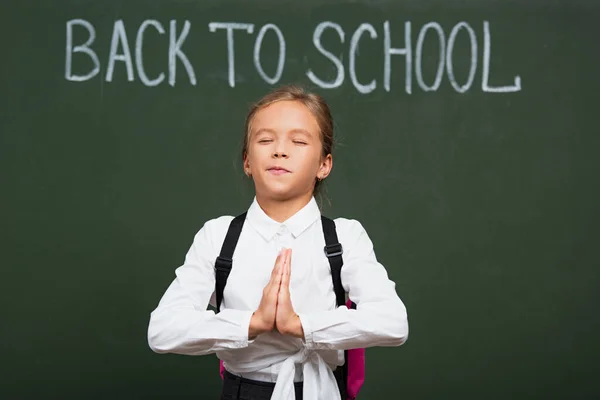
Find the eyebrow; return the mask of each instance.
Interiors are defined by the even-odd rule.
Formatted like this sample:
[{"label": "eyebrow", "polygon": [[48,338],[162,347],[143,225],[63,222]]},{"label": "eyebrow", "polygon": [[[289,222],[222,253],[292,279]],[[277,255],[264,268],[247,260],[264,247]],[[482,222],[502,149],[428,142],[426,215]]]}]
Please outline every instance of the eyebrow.
[{"label": "eyebrow", "polygon": [[293,129],[289,132],[292,133],[299,133],[307,136],[312,137],[312,136],[309,131],[308,131],[304,129]]},{"label": "eyebrow", "polygon": [[[289,133],[297,133],[312,137],[312,136],[309,131],[300,128],[296,128],[289,131]],[[254,135],[258,135],[263,133],[267,133],[276,134],[276,131],[272,129],[266,128],[262,128],[254,132]]]},{"label": "eyebrow", "polygon": [[257,135],[263,133],[270,133],[275,134],[276,132],[274,130],[266,128],[262,128],[254,132],[254,135]]}]

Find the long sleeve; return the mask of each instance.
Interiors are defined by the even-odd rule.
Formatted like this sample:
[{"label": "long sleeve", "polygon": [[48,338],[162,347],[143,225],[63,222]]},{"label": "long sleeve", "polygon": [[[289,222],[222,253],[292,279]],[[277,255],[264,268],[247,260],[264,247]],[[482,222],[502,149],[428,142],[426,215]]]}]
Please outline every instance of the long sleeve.
[{"label": "long sleeve", "polygon": [[407,340],[409,330],[406,308],[395,290],[395,283],[389,279],[386,269],[377,261],[371,240],[359,221],[339,219],[336,222],[338,234],[344,250],[344,262],[341,273],[342,283],[350,298],[358,305],[356,310],[348,309],[344,306],[328,311],[299,314],[305,336],[306,347],[310,349],[333,349],[337,350],[378,346],[400,346]]},{"label": "long sleeve", "polygon": [[212,220],[206,223],[195,236],[193,243],[186,255],[184,263],[175,271],[176,277],[164,294],[155,310],[151,313],[148,331],[148,342],[151,349],[158,353],[172,353],[192,355],[210,354],[222,350],[248,347],[248,330],[252,312],[228,309],[223,309],[217,314],[211,310],[207,310],[208,304],[214,296],[215,279],[214,270],[214,261],[220,248],[215,246],[213,242],[224,237],[226,229],[231,218],[221,217],[222,219]]}]

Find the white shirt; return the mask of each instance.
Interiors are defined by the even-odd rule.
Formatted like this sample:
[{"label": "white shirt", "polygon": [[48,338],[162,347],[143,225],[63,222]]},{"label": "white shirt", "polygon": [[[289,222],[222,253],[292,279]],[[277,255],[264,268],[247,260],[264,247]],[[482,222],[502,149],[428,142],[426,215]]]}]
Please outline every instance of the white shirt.
[{"label": "white shirt", "polygon": [[[345,349],[379,346],[400,346],[408,337],[407,310],[395,290],[395,283],[389,279],[386,269],[377,261],[370,237],[358,221],[344,218],[335,219],[338,238],[343,247],[342,284],[349,296],[357,305],[357,309],[337,308],[329,262],[323,250],[325,245],[319,209],[314,198],[303,208],[283,223],[278,223],[265,214],[255,198],[249,209],[233,258],[233,266],[226,285],[220,313],[207,309],[209,303],[215,305],[215,283],[214,264],[233,216],[224,216],[207,221],[197,233],[183,263],[175,272],[176,276],[151,315],[148,331],[148,341],[152,350],[158,353],[173,353],[191,355],[216,354],[231,373],[252,379],[277,382],[273,399],[293,398],[293,382],[303,380],[304,397],[311,399],[336,399],[340,397],[332,370],[343,364]],[[292,304],[301,321],[305,335],[304,339],[273,333],[265,333],[252,340],[247,339],[251,315],[259,306],[263,289],[268,282],[278,253],[284,247],[292,248],[290,290]]]}]

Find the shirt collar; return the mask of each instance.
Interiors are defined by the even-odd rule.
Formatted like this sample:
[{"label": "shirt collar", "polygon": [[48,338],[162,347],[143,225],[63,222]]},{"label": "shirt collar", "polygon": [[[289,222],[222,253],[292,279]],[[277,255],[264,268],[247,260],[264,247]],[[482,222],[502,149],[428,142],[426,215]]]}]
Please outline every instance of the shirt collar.
[{"label": "shirt collar", "polygon": [[301,209],[292,216],[282,223],[277,222],[268,216],[257,202],[256,197],[254,199],[248,210],[247,219],[256,230],[269,242],[280,229],[283,226],[287,227],[295,238],[301,234],[319,218],[321,214],[314,197]]}]

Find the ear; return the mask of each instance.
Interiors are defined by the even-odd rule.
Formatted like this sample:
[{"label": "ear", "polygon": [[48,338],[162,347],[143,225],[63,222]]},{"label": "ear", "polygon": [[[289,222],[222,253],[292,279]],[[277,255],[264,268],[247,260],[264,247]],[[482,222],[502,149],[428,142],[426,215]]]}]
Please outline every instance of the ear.
[{"label": "ear", "polygon": [[327,156],[322,159],[320,167],[317,174],[317,179],[321,180],[325,179],[330,173],[332,169],[333,165],[332,155],[328,154]]},{"label": "ear", "polygon": [[244,172],[246,176],[251,177],[252,175],[251,169],[250,166],[249,159],[246,152],[243,159],[243,164]]}]

